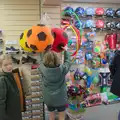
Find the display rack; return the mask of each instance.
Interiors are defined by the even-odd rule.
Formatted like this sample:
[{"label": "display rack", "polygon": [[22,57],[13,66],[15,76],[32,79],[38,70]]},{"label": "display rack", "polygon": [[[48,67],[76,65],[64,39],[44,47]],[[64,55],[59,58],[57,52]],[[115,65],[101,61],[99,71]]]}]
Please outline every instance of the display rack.
[{"label": "display rack", "polygon": [[31,95],[26,97],[26,111],[22,114],[23,116],[23,120],[42,120],[46,119],[44,117],[44,105],[43,101],[42,86],[43,83],[42,82],[41,75],[38,70],[37,68],[35,69],[31,69]]}]

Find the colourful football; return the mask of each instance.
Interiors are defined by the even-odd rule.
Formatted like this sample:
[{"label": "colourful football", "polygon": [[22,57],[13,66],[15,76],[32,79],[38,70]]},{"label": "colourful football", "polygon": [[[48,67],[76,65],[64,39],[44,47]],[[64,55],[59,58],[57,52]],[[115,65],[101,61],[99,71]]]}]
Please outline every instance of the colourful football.
[{"label": "colourful football", "polygon": [[27,35],[27,41],[28,45],[33,51],[38,52],[43,52],[43,51],[48,49],[49,48],[50,48],[54,41],[53,34],[52,36],[51,28],[49,28],[49,27],[42,24],[40,24],[36,26],[32,26],[32,28],[28,30]]},{"label": "colourful football", "polygon": [[21,33],[19,43],[21,47],[24,51],[31,52],[32,52],[32,49],[28,47],[30,46],[27,45],[27,34],[28,30],[24,30],[22,34]]},{"label": "colourful football", "polygon": [[59,28],[53,28],[52,31],[54,37],[54,41],[52,46],[52,50],[54,50],[56,52],[62,52],[63,50],[62,46],[63,47],[65,47],[68,43],[68,37],[66,33],[65,33],[63,29]]}]

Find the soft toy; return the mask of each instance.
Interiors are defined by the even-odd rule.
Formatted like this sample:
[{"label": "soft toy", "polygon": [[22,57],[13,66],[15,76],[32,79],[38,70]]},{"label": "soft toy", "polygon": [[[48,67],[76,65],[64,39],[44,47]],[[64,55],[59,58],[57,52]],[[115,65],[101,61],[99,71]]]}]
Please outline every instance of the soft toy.
[{"label": "soft toy", "polygon": [[65,47],[68,43],[68,37],[66,33],[65,33],[63,29],[59,28],[54,28],[53,27],[52,32],[54,36],[54,42],[52,46],[52,50],[54,50],[56,52],[62,52],[63,50],[62,46],[63,47]]},{"label": "soft toy", "polygon": [[27,34],[28,30],[24,30],[24,31],[20,36],[20,38],[19,43],[21,47],[24,51],[31,52],[32,52],[32,49],[28,47],[30,46],[27,45]]},{"label": "soft toy", "polygon": [[42,51],[49,49],[47,48],[51,48],[50,47],[53,43],[54,39],[52,33],[51,34],[51,29],[49,27],[42,24],[40,24],[36,26],[32,26],[32,28],[28,30],[27,37],[27,41],[28,45],[33,51],[38,52],[44,52]]}]

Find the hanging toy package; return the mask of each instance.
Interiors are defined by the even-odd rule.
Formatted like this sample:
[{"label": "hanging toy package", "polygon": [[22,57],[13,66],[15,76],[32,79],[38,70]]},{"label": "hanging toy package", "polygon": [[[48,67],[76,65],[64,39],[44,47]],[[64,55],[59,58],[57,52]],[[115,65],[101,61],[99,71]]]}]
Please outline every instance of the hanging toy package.
[{"label": "hanging toy package", "polygon": [[42,24],[49,25],[51,20],[47,13],[43,13],[41,16],[40,24]]}]

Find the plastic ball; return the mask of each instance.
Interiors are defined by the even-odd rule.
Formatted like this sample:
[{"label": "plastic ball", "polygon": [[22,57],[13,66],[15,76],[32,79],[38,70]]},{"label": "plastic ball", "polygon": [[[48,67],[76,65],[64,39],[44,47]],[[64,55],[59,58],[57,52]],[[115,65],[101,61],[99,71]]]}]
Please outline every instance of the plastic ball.
[{"label": "plastic ball", "polygon": [[91,28],[95,27],[94,21],[92,20],[87,20],[85,24],[86,29],[87,28]]},{"label": "plastic ball", "polygon": [[84,28],[84,22],[82,21],[76,21],[75,24],[75,26],[77,29]]},{"label": "plastic ball", "polygon": [[111,22],[110,27],[114,29],[116,28],[116,23],[115,22]]},{"label": "plastic ball", "polygon": [[115,12],[116,17],[120,18],[120,8],[118,8]]},{"label": "plastic ball", "polygon": [[102,20],[97,20],[96,23],[96,28],[104,28],[104,21]]},{"label": "plastic ball", "polygon": [[53,27],[52,32],[54,36],[54,42],[52,46],[52,50],[54,50],[56,52],[62,52],[63,51],[62,47],[65,47],[68,43],[68,36],[64,31],[63,29],[59,28],[54,28]]},{"label": "plastic ball", "polygon": [[20,38],[19,43],[21,47],[24,51],[30,52],[34,51],[30,48],[29,47],[27,43],[27,34],[28,30],[24,30],[24,31],[20,36]]},{"label": "plastic ball", "polygon": [[45,50],[49,49],[53,43],[54,41],[54,39],[50,28],[44,25],[41,24],[37,26],[32,26],[32,28],[28,30],[27,37],[27,41],[28,45],[33,51],[38,52],[43,52]]},{"label": "plastic ball", "polygon": [[68,6],[68,8],[67,6],[64,10],[66,16],[72,16],[73,12],[74,12],[73,8]]},{"label": "plastic ball", "polygon": [[106,24],[106,28],[109,29],[115,29],[116,27],[116,22],[112,21],[114,22],[107,22]]},{"label": "plastic ball", "polygon": [[120,22],[116,23],[116,28],[119,29],[120,29]]},{"label": "plastic ball", "polygon": [[96,8],[95,12],[97,16],[98,15],[99,16],[104,15],[104,8]]},{"label": "plastic ball", "polygon": [[115,10],[112,8],[108,8],[106,11],[106,16],[109,17],[113,17],[115,13]]},{"label": "plastic ball", "polygon": [[111,29],[111,22],[106,22],[106,27],[107,29]]},{"label": "plastic ball", "polygon": [[82,16],[86,13],[85,12],[84,8],[80,7],[77,7],[75,11],[75,12],[78,16]]},{"label": "plastic ball", "polygon": [[86,15],[91,16],[93,16],[95,13],[95,9],[93,8],[88,7],[90,8],[86,8],[85,13],[86,11]]}]

